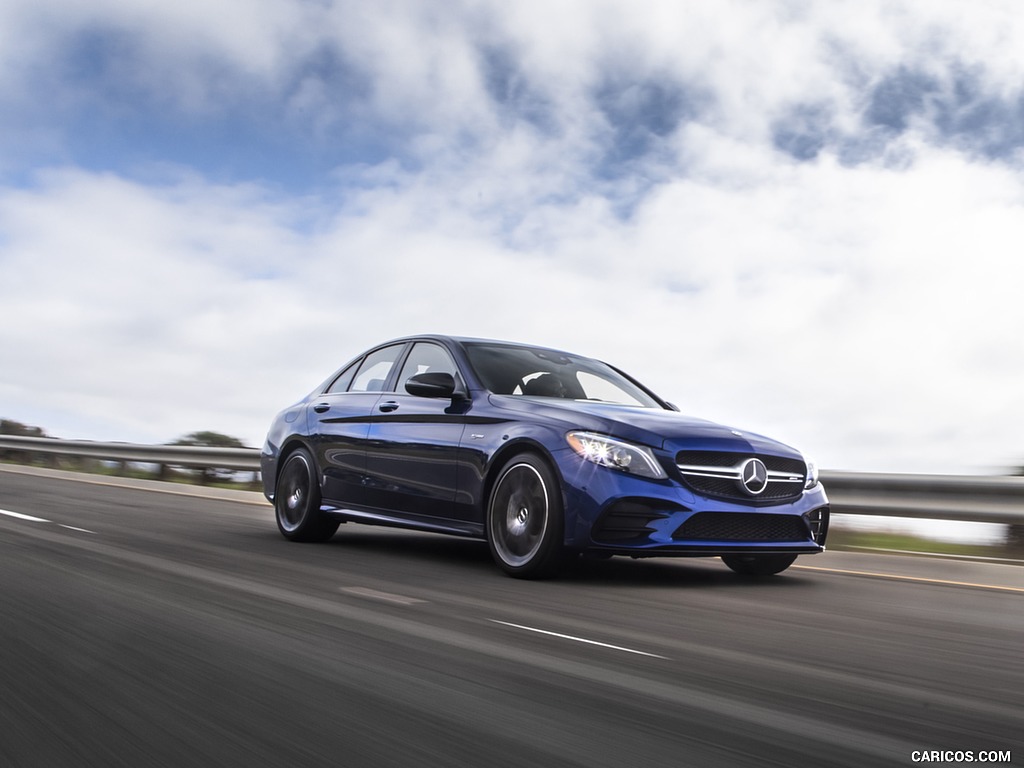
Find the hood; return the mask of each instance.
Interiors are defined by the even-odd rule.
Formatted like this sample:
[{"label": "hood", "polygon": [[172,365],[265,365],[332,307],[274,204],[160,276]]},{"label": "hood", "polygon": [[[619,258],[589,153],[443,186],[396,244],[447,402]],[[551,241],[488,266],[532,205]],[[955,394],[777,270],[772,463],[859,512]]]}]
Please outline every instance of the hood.
[{"label": "hood", "polygon": [[562,400],[555,398],[491,395],[491,403],[497,407],[533,414],[562,422],[566,429],[584,429],[606,434],[675,453],[684,450],[722,451],[765,454],[803,459],[802,454],[793,448],[767,437],[673,411],[617,405],[587,401]]}]

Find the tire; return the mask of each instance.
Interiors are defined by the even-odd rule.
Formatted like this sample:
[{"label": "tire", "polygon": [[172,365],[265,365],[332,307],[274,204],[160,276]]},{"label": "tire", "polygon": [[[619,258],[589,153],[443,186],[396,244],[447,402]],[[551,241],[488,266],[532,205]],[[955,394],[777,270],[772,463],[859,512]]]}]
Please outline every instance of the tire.
[{"label": "tire", "polygon": [[734,554],[722,556],[723,562],[736,573],[749,576],[768,576],[780,573],[788,568],[796,559],[797,555],[783,554]]},{"label": "tire", "polygon": [[563,551],[564,519],[561,489],[557,478],[546,462],[534,454],[521,454],[512,458],[502,467],[489,498],[486,517],[487,539],[493,559],[506,574],[519,578],[530,579],[543,578],[553,575],[561,563]]},{"label": "tire", "polygon": [[276,523],[282,535],[289,540],[304,542],[322,542],[331,538],[339,526],[339,522],[331,519],[321,512],[321,495],[313,458],[305,448],[299,448],[289,455],[282,466],[278,476],[274,501]]}]

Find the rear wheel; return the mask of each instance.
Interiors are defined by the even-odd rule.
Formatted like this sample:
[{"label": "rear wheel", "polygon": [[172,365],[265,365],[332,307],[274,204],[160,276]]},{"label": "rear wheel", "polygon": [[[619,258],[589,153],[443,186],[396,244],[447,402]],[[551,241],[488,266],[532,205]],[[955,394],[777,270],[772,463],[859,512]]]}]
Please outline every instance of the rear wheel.
[{"label": "rear wheel", "polygon": [[783,554],[734,554],[732,555],[723,555],[721,559],[731,569],[737,573],[744,575],[757,576],[767,576],[779,573],[787,569],[796,559],[797,555]]},{"label": "rear wheel", "polygon": [[556,476],[546,463],[534,454],[522,454],[512,458],[502,469],[491,493],[487,511],[487,538],[492,556],[501,569],[508,574],[520,578],[540,578],[552,575],[561,562],[564,519],[560,487]]},{"label": "rear wheel", "polygon": [[307,450],[300,448],[289,455],[282,466],[278,478],[274,502],[277,525],[281,533],[290,540],[311,542],[327,541],[336,531],[340,522],[331,519],[321,512],[321,496],[313,459]]}]

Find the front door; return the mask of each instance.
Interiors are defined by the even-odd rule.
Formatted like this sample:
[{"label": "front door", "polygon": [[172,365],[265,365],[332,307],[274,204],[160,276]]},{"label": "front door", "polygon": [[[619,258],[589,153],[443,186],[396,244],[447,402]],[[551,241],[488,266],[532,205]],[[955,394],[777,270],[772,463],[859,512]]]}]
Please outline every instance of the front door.
[{"label": "front door", "polygon": [[405,382],[414,374],[426,372],[448,372],[461,382],[461,377],[449,353],[441,345],[431,342],[416,342],[409,353],[391,391],[384,393],[374,406],[366,447],[367,494],[374,506],[384,510],[414,515],[448,519],[458,519],[454,504],[457,485],[459,451],[470,403],[464,398],[429,398],[411,395],[405,389]]}]

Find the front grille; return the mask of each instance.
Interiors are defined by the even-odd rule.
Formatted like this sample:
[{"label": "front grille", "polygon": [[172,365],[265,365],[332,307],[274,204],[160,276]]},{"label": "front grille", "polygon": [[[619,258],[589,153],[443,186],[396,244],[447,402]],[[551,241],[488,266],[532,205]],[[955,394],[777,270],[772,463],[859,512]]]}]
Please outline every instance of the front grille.
[{"label": "front grille", "polygon": [[[716,451],[683,451],[676,456],[676,464],[684,483],[693,490],[702,495],[757,504],[774,503],[796,499],[802,493],[806,477],[806,466],[803,460],[769,455]],[[767,485],[761,493],[753,494],[746,490],[741,481],[740,472],[745,462],[754,458],[763,462],[768,471]]]},{"label": "front grille", "polygon": [[656,530],[650,526],[652,522],[669,517],[672,513],[682,508],[670,510],[656,509],[642,502],[626,499],[615,503],[602,515],[592,533],[593,540],[600,543],[622,543],[643,540]]},{"label": "front grille", "polygon": [[790,542],[806,540],[812,535],[803,517],[794,515],[784,515],[753,513],[702,512],[692,515],[673,534],[674,539],[689,540],[767,542]]}]

